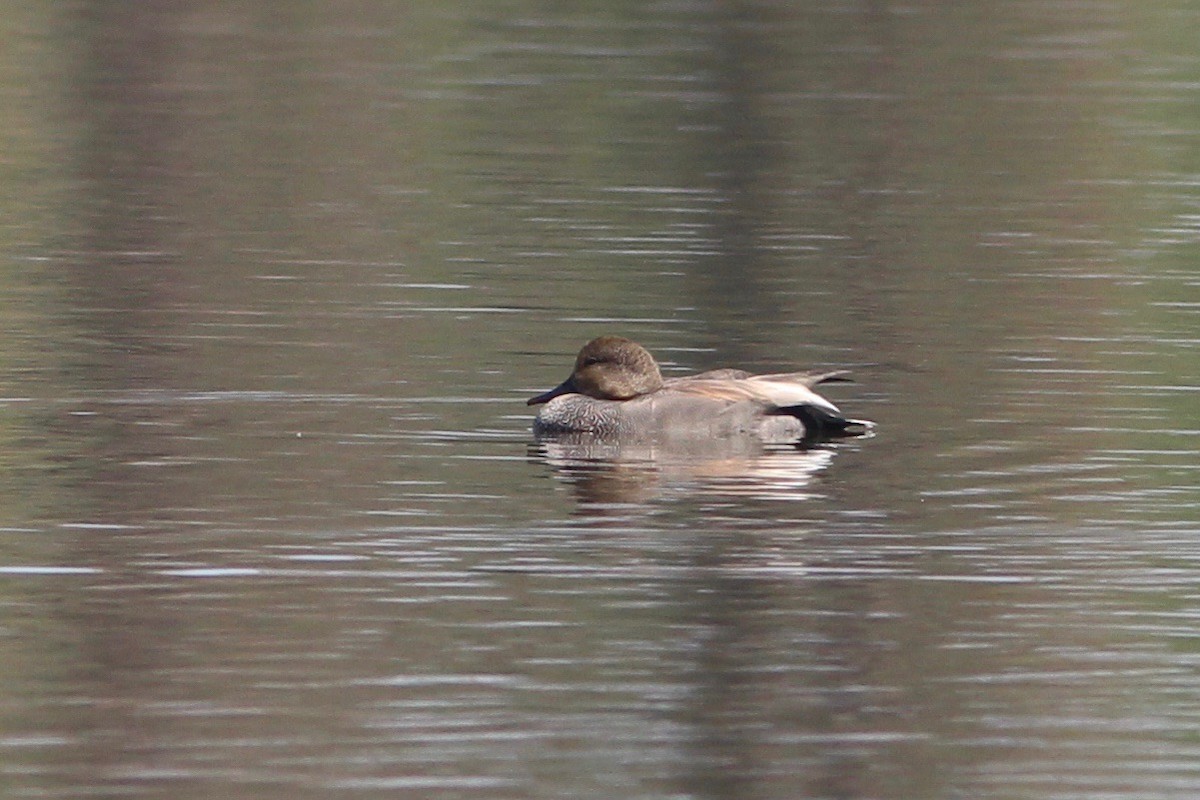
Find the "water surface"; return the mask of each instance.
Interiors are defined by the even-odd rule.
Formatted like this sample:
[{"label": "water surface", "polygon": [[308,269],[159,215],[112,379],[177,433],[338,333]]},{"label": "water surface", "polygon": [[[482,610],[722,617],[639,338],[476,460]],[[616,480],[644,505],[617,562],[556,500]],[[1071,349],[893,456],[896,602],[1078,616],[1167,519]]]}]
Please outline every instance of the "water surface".
[{"label": "water surface", "polygon": [[[0,71],[6,101],[0,401],[0,630],[7,641],[0,724],[4,793],[14,797],[1096,798],[1193,798],[1200,789],[1198,365],[1200,198],[1195,10],[1186,5],[1046,2],[956,8],[615,3],[601,10],[465,3],[405,9],[346,2],[283,10],[236,2],[191,10],[146,3],[121,10],[85,3],[13,14]],[[575,453],[533,443],[524,398],[560,382],[582,342],[604,331],[641,340],[672,374],[730,365],[760,371],[847,366],[857,380],[829,391],[846,412],[879,423],[874,438],[722,456]]]}]

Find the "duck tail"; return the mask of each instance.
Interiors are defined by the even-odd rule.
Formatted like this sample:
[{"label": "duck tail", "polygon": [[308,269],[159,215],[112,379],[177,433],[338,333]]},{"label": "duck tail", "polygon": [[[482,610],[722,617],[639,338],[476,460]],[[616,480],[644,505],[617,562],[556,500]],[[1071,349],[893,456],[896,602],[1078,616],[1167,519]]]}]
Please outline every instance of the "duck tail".
[{"label": "duck tail", "polygon": [[876,427],[872,421],[851,419],[822,407],[810,405],[796,405],[777,409],[776,413],[792,416],[800,420],[805,425],[805,439],[863,436],[868,434]]}]

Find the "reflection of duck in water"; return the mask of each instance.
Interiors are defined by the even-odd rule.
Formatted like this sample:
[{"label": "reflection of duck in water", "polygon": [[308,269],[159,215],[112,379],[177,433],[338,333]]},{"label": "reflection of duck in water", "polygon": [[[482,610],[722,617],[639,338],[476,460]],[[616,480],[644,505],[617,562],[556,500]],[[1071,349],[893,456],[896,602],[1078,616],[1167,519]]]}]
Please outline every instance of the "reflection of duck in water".
[{"label": "reflection of duck in water", "polygon": [[842,372],[808,372],[756,375],[734,369],[721,369],[690,376],[664,380],[652,355],[637,343],[618,336],[602,336],[587,343],[577,356],[573,372],[560,386],[530,399],[528,405],[542,404],[533,426],[538,437],[557,437],[562,434],[586,434],[606,438],[661,441],[693,440],[715,437],[751,436],[766,442],[793,442],[829,437],[862,435],[874,428],[871,422],[846,418],[837,407],[812,389],[817,384],[845,379]]},{"label": "reflection of duck in water", "polygon": [[[752,497],[762,499],[801,500],[812,496],[812,484],[834,459],[834,449],[827,445],[809,448],[792,445],[766,445],[751,437],[730,437],[712,442],[708,448],[680,448],[671,443],[663,445],[621,441],[586,440],[575,436],[545,438],[531,448],[531,456],[552,467],[556,476],[570,486],[580,504],[644,503],[666,492],[679,491],[724,497]],[[721,447],[739,441],[752,445],[745,447]]]}]

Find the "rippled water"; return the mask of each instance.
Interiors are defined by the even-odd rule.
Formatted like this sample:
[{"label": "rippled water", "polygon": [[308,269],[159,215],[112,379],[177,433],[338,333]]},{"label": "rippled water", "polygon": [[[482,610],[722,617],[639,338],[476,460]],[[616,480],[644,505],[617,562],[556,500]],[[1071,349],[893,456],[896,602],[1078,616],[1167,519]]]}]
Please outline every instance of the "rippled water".
[{"label": "rippled water", "polygon": [[[11,797],[1191,798],[1200,793],[1200,404],[1200,204],[1197,12],[1186,3],[967,4],[961,8],[672,3],[586,9],[444,3],[409,9],[337,2],[290,11],[236,3],[185,10],[162,4],[13,11],[0,68],[6,102],[0,398],[0,627],[6,654],[0,704],[0,787]],[[672,375],[727,365],[761,371],[847,366],[857,380],[828,391],[844,411],[879,423],[875,436],[807,447],[670,452],[533,442],[525,399],[564,378],[578,346],[601,331],[644,342]]]}]

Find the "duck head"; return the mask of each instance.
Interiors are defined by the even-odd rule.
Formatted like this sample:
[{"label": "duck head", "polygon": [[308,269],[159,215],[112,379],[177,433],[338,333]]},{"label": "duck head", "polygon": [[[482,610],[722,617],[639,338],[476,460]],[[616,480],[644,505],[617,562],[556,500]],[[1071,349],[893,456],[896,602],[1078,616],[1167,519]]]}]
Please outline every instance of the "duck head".
[{"label": "duck head", "polygon": [[571,375],[560,385],[527,401],[528,405],[541,404],[561,395],[576,393],[602,400],[627,400],[655,391],[664,385],[658,365],[648,351],[631,340],[616,336],[601,336],[587,343],[579,352]]}]

